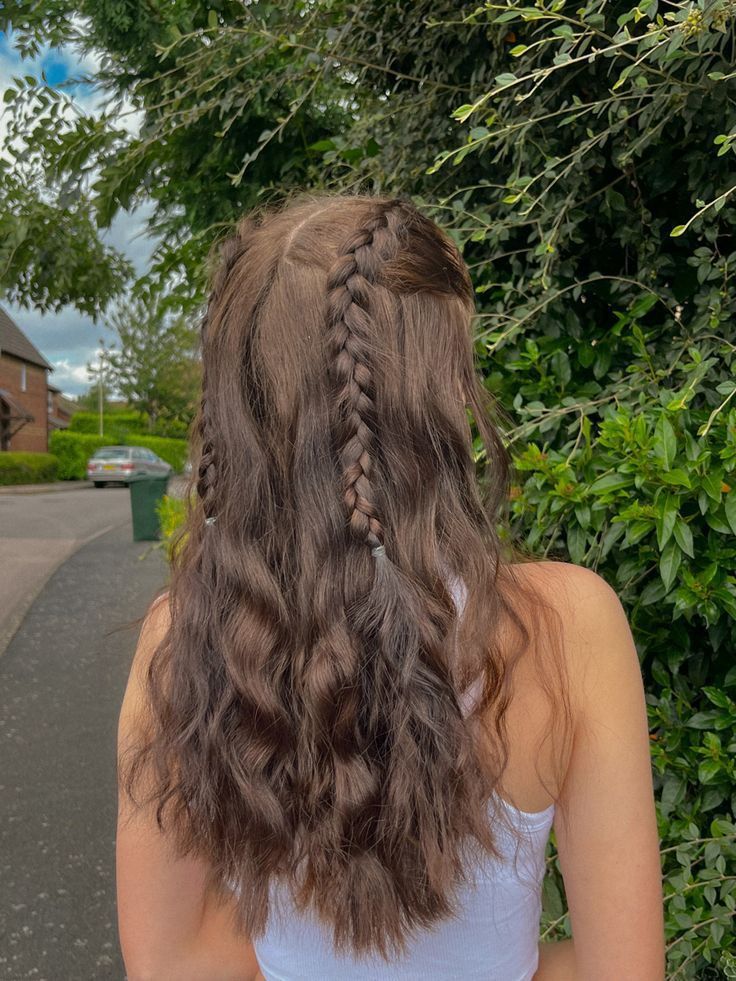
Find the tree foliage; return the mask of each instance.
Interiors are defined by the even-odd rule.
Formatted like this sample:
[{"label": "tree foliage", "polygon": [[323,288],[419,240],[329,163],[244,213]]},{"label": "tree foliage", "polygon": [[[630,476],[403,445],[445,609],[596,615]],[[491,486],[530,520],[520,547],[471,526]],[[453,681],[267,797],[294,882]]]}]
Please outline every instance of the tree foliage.
[{"label": "tree foliage", "polygon": [[[595,568],[616,588],[630,616],[647,686],[667,910],[668,965],[673,978],[713,977],[736,970],[732,941],[736,911],[736,668],[736,451],[734,178],[736,5],[731,1],[536,0],[481,3],[316,0],[288,5],[111,1],[84,5],[90,45],[104,51],[101,77],[111,102],[105,114],[40,137],[37,165],[89,203],[104,226],[117,211],[149,196],[155,203],[154,227],[162,243],[143,291],[168,283],[183,300],[200,298],[209,245],[240,210],[299,186],[409,193],[451,231],[471,266],[479,304],[475,341],[479,368],[513,421],[506,434],[519,477],[511,507],[517,534],[536,550]],[[553,937],[570,931],[554,853],[545,890],[546,934]],[[58,14],[60,3],[34,5],[15,3],[27,45],[50,27],[39,7]],[[38,106],[39,86],[20,86],[10,104],[43,123],[53,110]],[[130,133],[116,118],[124,102],[143,115],[139,133]]]},{"label": "tree foliage", "polygon": [[107,353],[109,384],[137,409],[147,415],[151,431],[161,428],[162,424],[173,421],[188,424],[193,416],[201,381],[201,368],[198,356],[198,332],[184,317],[173,317],[160,308],[151,308],[140,300],[117,308],[110,317],[109,325],[117,334],[120,345]]},{"label": "tree foliage", "polygon": [[[0,16],[0,29],[12,24],[20,51],[33,55],[48,37],[101,59],[93,81],[101,102],[98,113],[80,115],[71,110],[69,93],[85,79],[71,78],[61,87],[19,76],[4,97],[12,110],[10,135],[19,141],[8,176],[16,181],[26,180],[29,172],[41,169],[47,179],[44,197],[54,204],[62,221],[80,207],[93,207],[99,229],[107,228],[120,210],[132,210],[144,201],[154,205],[148,231],[160,242],[149,274],[137,284],[138,294],[174,288],[181,302],[201,300],[209,245],[230,226],[234,219],[259,201],[311,182],[319,152],[309,148],[351,120],[340,99],[325,90],[325,66],[280,33],[285,20],[281,4],[258,2],[245,8],[233,0],[207,4],[107,0],[101,2],[37,4],[19,0]],[[309,18],[310,2],[289,5],[288,18]],[[9,271],[1,280],[23,297],[23,283],[13,282]],[[102,301],[112,295],[101,287]]]}]

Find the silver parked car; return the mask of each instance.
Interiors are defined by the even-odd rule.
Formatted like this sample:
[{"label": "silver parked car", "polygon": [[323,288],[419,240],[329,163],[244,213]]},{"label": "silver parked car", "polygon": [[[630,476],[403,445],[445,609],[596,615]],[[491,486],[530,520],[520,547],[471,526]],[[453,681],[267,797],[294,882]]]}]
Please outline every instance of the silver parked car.
[{"label": "silver parked car", "polygon": [[146,476],[171,476],[173,468],[149,449],[138,446],[107,446],[96,451],[87,463],[87,479],[93,482],[95,487],[102,487],[109,482],[123,482],[126,487],[131,480]]}]

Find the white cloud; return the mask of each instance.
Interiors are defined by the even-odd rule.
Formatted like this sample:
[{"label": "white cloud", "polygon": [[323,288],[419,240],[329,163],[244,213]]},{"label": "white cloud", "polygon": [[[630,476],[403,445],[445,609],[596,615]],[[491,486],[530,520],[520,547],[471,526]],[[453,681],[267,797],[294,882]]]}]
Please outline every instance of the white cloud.
[{"label": "white cloud", "polygon": [[[50,380],[55,386],[62,389],[64,395],[74,395],[87,390],[91,382],[91,378],[87,371],[86,366],[73,365],[67,358],[54,362],[54,371],[53,376]],[[94,358],[90,362],[94,364]]]}]

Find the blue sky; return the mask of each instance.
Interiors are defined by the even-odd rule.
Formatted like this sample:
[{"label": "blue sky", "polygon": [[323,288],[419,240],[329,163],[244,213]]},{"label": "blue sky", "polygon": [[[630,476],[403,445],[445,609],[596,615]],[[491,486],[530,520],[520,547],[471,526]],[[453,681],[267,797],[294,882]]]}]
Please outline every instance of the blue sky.
[{"label": "blue sky", "polygon": [[[54,367],[49,380],[66,394],[75,395],[86,391],[90,384],[85,365],[96,360],[100,337],[108,343],[114,339],[114,333],[68,306],[56,314],[24,309],[0,299],[2,305],[34,344]],[[68,49],[46,49],[34,60],[22,60],[12,46],[12,38],[0,33],[0,95],[11,84],[13,76],[30,74],[38,77],[44,71],[49,85],[58,86],[83,71],[95,74],[95,60]],[[143,233],[148,208],[144,206],[133,213],[120,215],[104,234],[104,240],[129,256],[140,274],[147,268],[153,244]],[[78,85],[68,90],[83,111],[94,113],[97,109],[97,97],[92,86]],[[5,129],[2,119],[2,104],[0,100],[0,154],[5,140]]]}]

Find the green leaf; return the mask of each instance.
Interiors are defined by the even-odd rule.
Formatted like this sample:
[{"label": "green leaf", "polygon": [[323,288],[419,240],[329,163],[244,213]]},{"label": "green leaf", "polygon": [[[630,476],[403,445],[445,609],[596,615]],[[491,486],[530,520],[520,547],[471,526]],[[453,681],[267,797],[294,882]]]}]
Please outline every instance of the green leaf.
[{"label": "green leaf", "polygon": [[691,558],[694,558],[693,543],[693,537],[692,532],[688,524],[684,522],[682,518],[678,514],[674,528],[674,536],[675,540],[683,552]]},{"label": "green leaf", "polygon": [[736,489],[732,486],[730,491],[725,494],[724,508],[727,521],[735,536],[736,534]]},{"label": "green leaf", "polygon": [[[454,119],[464,122],[475,109],[475,106],[470,104],[465,104],[456,108],[451,115]],[[448,156],[446,152],[444,156]]]},{"label": "green leaf", "polygon": [[514,57],[518,57],[528,50],[528,45],[520,44],[510,49],[510,55]]},{"label": "green leaf", "polygon": [[498,24],[507,23],[519,18],[519,11],[515,9],[513,10],[507,11],[495,17],[493,17],[492,22]]},{"label": "green leaf", "polygon": [[670,235],[672,237],[676,237],[680,236],[684,233],[686,229],[686,225],[677,225],[671,230]]},{"label": "green leaf", "polygon": [[633,479],[631,475],[618,473],[611,473],[603,476],[594,481],[590,489],[592,493],[601,496],[616,491],[620,490],[631,485]]},{"label": "green leaf", "polygon": [[663,462],[666,470],[669,470],[675,458],[677,447],[677,443],[674,429],[664,413],[662,413],[657,423],[655,430],[655,439],[654,446],[656,454]]},{"label": "green leaf", "polygon": [[648,520],[637,520],[627,526],[626,544],[631,545],[635,545],[645,536],[651,532],[654,527],[653,521]]},{"label": "green leaf", "polygon": [[698,778],[701,783],[704,784],[714,781],[722,772],[725,776],[725,771],[723,765],[717,760],[703,760],[698,767]]},{"label": "green leaf", "polygon": [[700,730],[708,730],[712,728],[716,713],[713,711],[706,711],[697,713],[690,717],[685,724],[687,727]]},{"label": "green leaf", "polygon": [[727,709],[731,709],[733,705],[732,701],[726,693],[719,689],[711,686],[702,687],[702,693],[707,697],[710,702],[720,708]]},{"label": "green leaf", "polygon": [[678,515],[678,503],[676,498],[670,494],[662,494],[657,503],[657,512],[655,517],[658,545],[660,551],[663,550],[669,541],[673,532]]},{"label": "green leaf", "polygon": [[584,558],[587,550],[587,535],[585,530],[577,523],[572,523],[567,531],[567,543],[569,556],[571,561],[576,564],[582,564]]},{"label": "green leaf", "polygon": [[308,146],[309,149],[319,152],[324,152],[330,150],[335,150],[337,147],[333,140],[324,139],[313,143]]},{"label": "green leaf", "polygon": [[722,495],[723,473],[719,468],[708,472],[702,479],[701,484],[707,495],[713,500],[720,503]]},{"label": "green leaf", "polygon": [[671,470],[662,472],[660,476],[663,483],[675,486],[681,486],[690,489],[691,485],[690,479],[686,472],[680,468],[676,468]]},{"label": "green leaf", "polygon": [[675,540],[671,539],[665,547],[660,558],[659,568],[661,577],[666,591],[669,591],[674,581],[680,566],[682,557],[682,553],[679,546]]},{"label": "green leaf", "polygon": [[641,593],[640,602],[642,606],[648,606],[653,604],[662,599],[666,592],[664,585],[660,578],[657,578],[648,583]]}]

